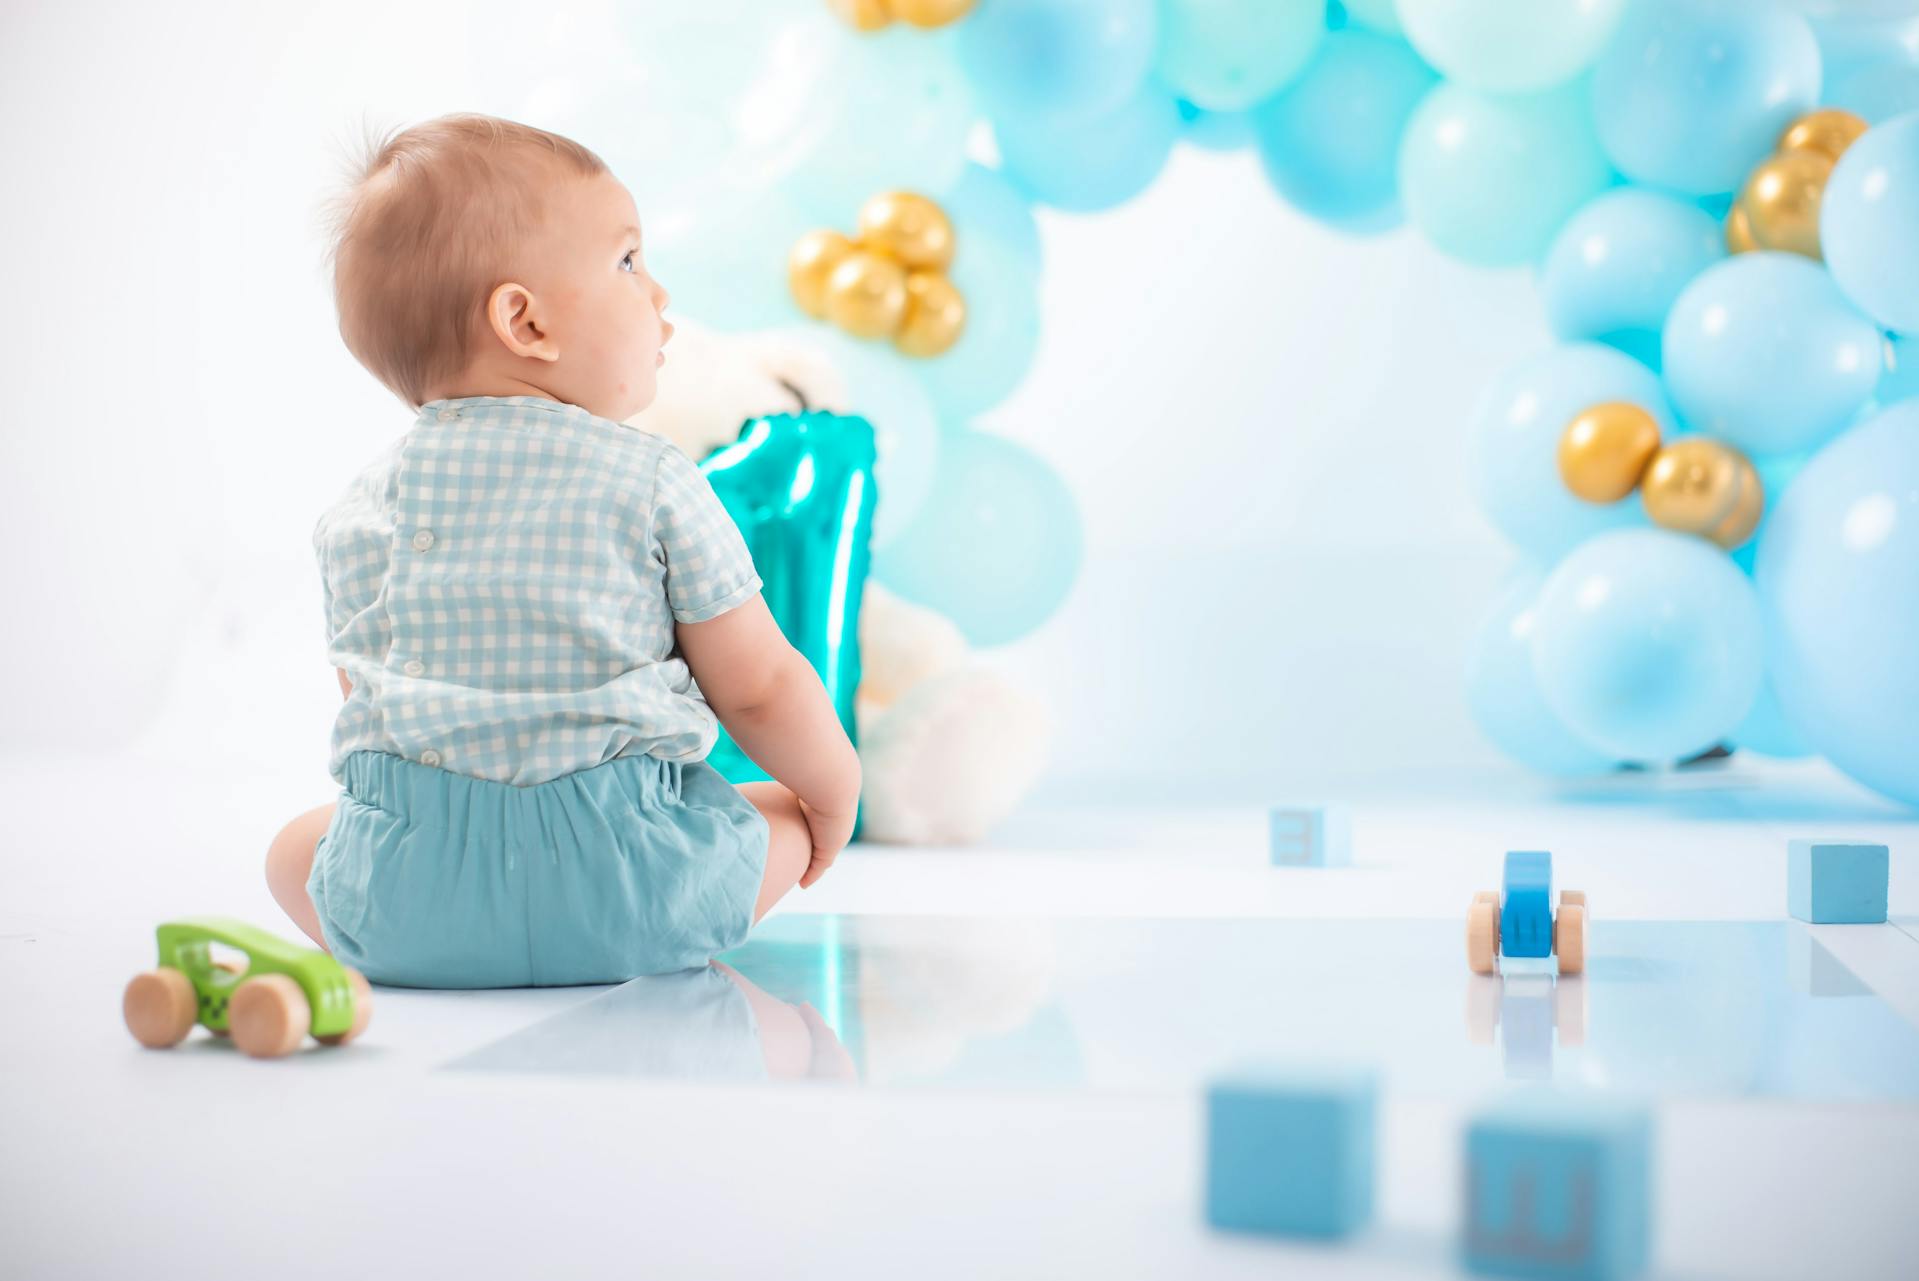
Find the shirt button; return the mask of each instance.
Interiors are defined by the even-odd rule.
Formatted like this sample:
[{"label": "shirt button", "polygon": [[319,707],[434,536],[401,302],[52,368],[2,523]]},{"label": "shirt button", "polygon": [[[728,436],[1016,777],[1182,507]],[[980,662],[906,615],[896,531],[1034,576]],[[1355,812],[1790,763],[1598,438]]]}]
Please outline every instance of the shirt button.
[{"label": "shirt button", "polygon": [[425,671],[424,663],[416,659],[406,661],[403,669],[407,676],[420,677]]},{"label": "shirt button", "polygon": [[415,533],[411,541],[412,547],[416,550],[424,552],[431,548],[435,541],[435,535],[429,530],[423,529]]},{"label": "shirt button", "polygon": [[459,418],[459,411],[449,408],[442,408],[437,415],[438,421],[445,422],[453,421]]},{"label": "shirt button", "polygon": [[441,755],[436,751],[429,748],[422,752],[420,759],[422,764],[429,766],[438,766],[441,762]]}]

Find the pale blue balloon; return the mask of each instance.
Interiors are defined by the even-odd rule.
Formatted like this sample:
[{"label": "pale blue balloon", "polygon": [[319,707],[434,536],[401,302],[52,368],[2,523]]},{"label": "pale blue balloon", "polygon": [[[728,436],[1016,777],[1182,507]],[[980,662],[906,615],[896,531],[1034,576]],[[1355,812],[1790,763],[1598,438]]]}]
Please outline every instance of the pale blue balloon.
[{"label": "pale blue balloon", "polygon": [[1084,540],[1077,506],[1060,476],[1032,451],[1004,437],[971,430],[948,430],[943,434],[934,487],[910,529],[874,557],[874,573],[890,590],[947,614],[975,647],[1004,644],[1030,632],[1052,615],[1065,598],[1079,572]]},{"label": "pale blue balloon", "polygon": [[1540,292],[1552,330],[1562,339],[1603,341],[1659,366],[1659,336],[1674,299],[1699,272],[1726,255],[1721,224],[1693,202],[1655,191],[1627,187],[1604,192],[1582,207],[1561,229],[1549,249],[1541,271]]},{"label": "pale blue balloon", "polygon": [[1404,32],[1393,0],[1338,0],[1350,25],[1356,25],[1387,34],[1398,35]]},{"label": "pale blue balloon", "polygon": [[1846,149],[1830,174],[1820,208],[1820,243],[1826,266],[1849,298],[1884,327],[1902,333],[1919,333],[1919,110],[1894,118],[1869,130]]},{"label": "pale blue balloon", "polygon": [[1640,405],[1659,423],[1663,435],[1673,434],[1677,424],[1658,377],[1642,365],[1608,346],[1581,342],[1553,349],[1508,367],[1484,392],[1474,412],[1469,447],[1469,467],[1479,504],[1497,528],[1521,550],[1543,565],[1552,563],[1577,544],[1607,529],[1648,523],[1636,496],[1612,504],[1592,504],[1575,497],[1565,486],[1558,471],[1558,446],[1565,429],[1578,414],[1597,403],[1619,401]]},{"label": "pale blue balloon", "polygon": [[1788,720],[1769,679],[1762,679],[1759,693],[1750,712],[1729,737],[1729,742],[1739,749],[1778,759],[1797,759],[1813,755],[1803,738]]},{"label": "pale blue balloon", "polygon": [[1397,13],[1407,39],[1423,58],[1451,80],[1464,86],[1499,93],[1534,92],[1560,85],[1580,72],[1598,56],[1620,19],[1625,0],[1407,0],[1398,0]]},{"label": "pale blue balloon", "polygon": [[1328,33],[1312,61],[1289,87],[1251,112],[1266,175],[1282,196],[1308,216],[1355,231],[1381,231],[1404,221],[1398,192],[1398,155],[1407,123],[1419,102],[1438,81],[1438,76],[1401,41],[1363,29],[1349,28]]},{"label": "pale blue balloon", "polygon": [[1011,393],[1030,369],[1038,346],[1041,320],[1035,267],[1025,256],[989,237],[975,237],[959,245],[948,273],[968,304],[967,318],[959,340],[942,355],[910,362],[944,417],[961,421],[993,407]]},{"label": "pale blue balloon", "polygon": [[1736,191],[1756,163],[1771,153],[1783,128],[1817,103],[1821,87],[1821,54],[1804,17],[1778,7],[1744,0],[1634,0],[1594,68],[1590,90],[1600,138],[1614,165],[1635,181],[1697,195]]},{"label": "pale blue balloon", "polygon": [[1566,777],[1608,772],[1617,762],[1591,748],[1570,731],[1547,707],[1533,667],[1533,635],[1537,619],[1537,600],[1545,575],[1529,566],[1513,573],[1481,620],[1468,661],[1466,689],[1469,710],[1476,725],[1499,750],[1516,761],[1542,773]]},{"label": "pale blue balloon", "polygon": [[1725,741],[1747,716],[1760,690],[1763,643],[1759,606],[1751,581],[1714,545],[1693,536],[1650,528],[1607,531],[1580,545],[1550,573],[1540,597],[1534,644],[1535,668],[1548,706],[1574,733],[1596,749],[1629,760],[1658,763],[1684,759]]},{"label": "pale blue balloon", "polygon": [[1827,96],[1828,105],[1851,111],[1873,126],[1893,118],[1919,109],[1919,64],[1895,64],[1889,63],[1859,69],[1838,82]]},{"label": "pale blue balloon", "polygon": [[876,192],[893,188],[936,193],[956,182],[966,162],[965,150],[979,110],[955,58],[953,33],[897,28],[855,36],[822,7],[810,23],[791,26],[779,65],[736,106],[746,150],[739,162],[832,226]]},{"label": "pale blue balloon", "polygon": [[1030,204],[1022,192],[999,171],[969,161],[955,185],[936,197],[953,225],[957,244],[967,248],[983,238],[1025,260],[1036,274],[1042,259],[1040,233]]},{"label": "pale blue balloon", "polygon": [[1890,405],[1899,401],[1919,396],[1919,335],[1889,337],[1887,344],[1885,365],[1874,398],[1882,405]]},{"label": "pale blue balloon", "polygon": [[1811,459],[1783,496],[1759,549],[1756,580],[1764,615],[1770,676],[1786,713],[1810,746],[1859,782],[1912,806],[1919,801],[1919,661],[1915,661],[1915,637],[1919,637],[1919,400],[1908,399],[1844,433]]},{"label": "pale blue balloon", "polygon": [[1234,112],[1244,110],[1283,87],[1304,67],[1326,31],[1323,4],[1283,0],[1160,0],[1156,74],[1176,95],[1209,111]]},{"label": "pale blue balloon", "polygon": [[[1897,64],[1919,64],[1919,13],[1808,12],[1808,18],[1820,49],[1826,82],[1830,85],[1868,68]],[[1911,0],[1888,0],[1890,5],[1912,10]],[[1848,0],[1838,0],[1835,10]]]},{"label": "pale blue balloon", "polygon": [[1427,94],[1414,111],[1404,133],[1398,164],[1400,190],[1408,218],[1437,248],[1451,256],[1487,267],[1536,262],[1569,215],[1612,183],[1611,169],[1598,144],[1583,91],[1578,85],[1527,95],[1491,95],[1445,82]]},{"label": "pale blue balloon", "polygon": [[1761,482],[1764,506],[1760,521],[1748,541],[1731,551],[1731,556],[1735,564],[1751,577],[1754,571],[1758,548],[1789,485],[1813,454],[1807,451],[1790,454],[1758,455],[1750,459]]},{"label": "pale blue balloon", "polygon": [[1066,119],[1036,115],[994,119],[1005,174],[1031,199],[1067,211],[1092,212],[1120,204],[1146,188],[1162,169],[1180,132],[1181,122],[1176,102],[1163,87],[1149,80],[1128,100],[1107,114]]},{"label": "pale blue balloon", "polygon": [[981,0],[957,27],[959,60],[989,114],[996,119],[1034,115],[1099,115],[1116,109],[1138,90],[1152,66],[1158,35],[1156,0]]},{"label": "pale blue balloon", "polygon": [[1178,101],[1177,106],[1182,124],[1181,140],[1208,151],[1228,152],[1251,146],[1255,140],[1250,112],[1219,112],[1206,110],[1184,101]]},{"label": "pale blue balloon", "polygon": [[843,377],[847,391],[845,411],[866,419],[874,428],[876,451],[874,481],[878,496],[868,545],[875,550],[892,542],[914,520],[933,484],[941,437],[938,413],[909,361],[884,343],[865,341],[816,324],[803,328],[769,331],[768,338],[775,344],[787,342],[809,346],[825,355]]},{"label": "pale blue balloon", "polygon": [[778,189],[744,190],[716,176],[713,180],[676,193],[677,201],[650,202],[635,193],[643,224],[643,255],[649,271],[671,295],[669,315],[681,314],[719,330],[746,331],[805,322],[805,317],[791,298],[782,264],[787,250],[818,221]]},{"label": "pale blue balloon", "polygon": [[1786,453],[1813,448],[1847,425],[1872,394],[1883,362],[1879,330],[1851,306],[1828,274],[1813,261],[1798,254],[1762,251],[1737,254],[1705,270],[1684,289],[1674,304],[1663,333],[1664,376],[1675,407],[1693,429],[1728,440],[1750,454]]}]

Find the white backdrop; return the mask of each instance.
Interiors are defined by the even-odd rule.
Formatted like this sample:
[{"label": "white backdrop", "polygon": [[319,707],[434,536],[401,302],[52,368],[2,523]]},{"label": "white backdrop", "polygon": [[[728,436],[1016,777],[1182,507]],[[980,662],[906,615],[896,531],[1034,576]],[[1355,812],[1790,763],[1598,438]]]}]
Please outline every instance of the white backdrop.
[{"label": "white backdrop", "polygon": [[[145,753],[310,765],[319,802],[337,685],[323,658],[321,602],[308,539],[315,516],[374,449],[407,426],[408,413],[352,361],[335,334],[316,211],[362,118],[399,124],[462,108],[510,113],[537,69],[594,46],[595,6],[565,7],[550,28],[501,4],[170,5],[10,3],[0,19],[0,124],[9,165],[0,338],[13,395],[4,434],[5,627],[0,654],[12,676],[0,743],[15,752],[125,744]],[[1059,468],[1083,505],[1087,563],[1073,597],[1041,631],[983,657],[1053,698],[1063,734],[1042,795],[1234,798],[1356,775],[1410,777],[1434,767],[1507,770],[1467,721],[1461,679],[1467,636],[1512,556],[1472,505],[1465,469],[1466,422],[1478,390],[1499,368],[1549,342],[1528,272],[1488,272],[1447,262],[1410,232],[1350,240],[1297,217],[1269,190],[1251,153],[1221,157],[1183,146],[1148,194],[1106,216],[1043,215],[1045,330],[1035,372],[984,424],[1029,444]]]}]

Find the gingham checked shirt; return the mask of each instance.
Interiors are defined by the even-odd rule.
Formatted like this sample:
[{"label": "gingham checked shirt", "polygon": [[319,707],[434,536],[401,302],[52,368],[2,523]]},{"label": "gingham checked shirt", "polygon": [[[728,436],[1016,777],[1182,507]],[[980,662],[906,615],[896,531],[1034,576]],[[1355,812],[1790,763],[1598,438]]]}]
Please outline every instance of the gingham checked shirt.
[{"label": "gingham checked shirt", "polygon": [[330,772],[344,784],[344,759],[356,749],[374,749],[474,777],[526,786],[637,752],[687,761],[704,759],[717,739],[717,721],[676,649],[673,623],[708,620],[750,599],[762,585],[742,535],[691,457],[666,439],[537,395],[429,401],[409,430],[353,479],[312,530],[324,588],[329,662],[345,670],[352,687],[332,729]]}]

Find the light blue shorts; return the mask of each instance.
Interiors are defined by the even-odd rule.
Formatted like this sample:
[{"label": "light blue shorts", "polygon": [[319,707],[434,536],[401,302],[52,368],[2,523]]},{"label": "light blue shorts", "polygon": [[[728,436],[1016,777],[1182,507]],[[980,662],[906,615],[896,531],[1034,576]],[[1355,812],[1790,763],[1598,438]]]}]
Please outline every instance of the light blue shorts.
[{"label": "light blue shorts", "polygon": [[344,760],[344,787],[306,885],[331,953],[375,982],[405,987],[489,988],[611,983],[699,966],[746,940],[765,869],[769,832],[765,819],[748,799],[705,761],[678,762],[638,753],[528,787],[479,779],[376,751],[355,751]]}]

